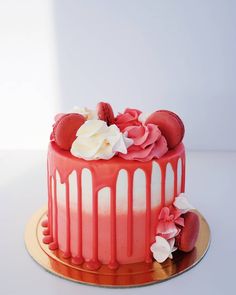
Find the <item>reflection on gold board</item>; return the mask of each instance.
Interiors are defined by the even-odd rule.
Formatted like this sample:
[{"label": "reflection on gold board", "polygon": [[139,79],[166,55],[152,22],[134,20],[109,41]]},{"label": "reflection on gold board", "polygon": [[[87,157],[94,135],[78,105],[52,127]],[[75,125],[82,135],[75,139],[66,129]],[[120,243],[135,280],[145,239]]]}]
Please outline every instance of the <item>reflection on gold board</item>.
[{"label": "reflection on gold board", "polygon": [[116,270],[112,270],[104,265],[99,269],[95,271],[89,270],[82,266],[73,265],[70,261],[70,259],[63,259],[59,250],[53,251],[49,250],[48,245],[46,245],[42,242],[43,234],[43,228],[41,224],[45,218],[47,209],[48,208],[44,207],[34,214],[27,225],[25,233],[25,242],[27,250],[34,260],[47,270],[59,276],[69,280],[86,284],[108,287],[130,287],[139,286],[157,283],[169,279],[186,271],[198,263],[203,257],[207,251],[210,241],[210,231],[208,223],[200,213],[196,211],[200,219],[200,231],[196,247],[189,253],[184,253],[180,251],[173,252],[173,259],[168,259],[162,264],[155,262],[149,264],[145,263],[139,263],[122,265]]}]

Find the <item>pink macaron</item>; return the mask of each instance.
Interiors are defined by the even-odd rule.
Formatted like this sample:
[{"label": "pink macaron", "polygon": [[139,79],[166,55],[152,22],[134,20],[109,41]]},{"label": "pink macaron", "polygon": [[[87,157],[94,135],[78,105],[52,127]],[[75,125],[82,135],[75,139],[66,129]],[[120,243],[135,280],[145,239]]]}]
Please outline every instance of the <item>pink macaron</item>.
[{"label": "pink macaron", "polygon": [[145,123],[151,123],[157,125],[160,130],[162,134],[166,139],[167,140],[168,148],[171,149],[175,148],[182,140],[184,136],[185,130],[184,125],[181,119],[174,113],[170,111],[166,110],[160,110],[151,114],[147,119]]},{"label": "pink macaron", "polygon": [[103,102],[99,102],[97,105],[97,110],[98,118],[106,122],[108,126],[114,124],[115,119],[114,115],[113,110],[110,104],[108,103]]},{"label": "pink macaron", "polygon": [[176,242],[179,249],[180,250],[184,252],[188,252],[192,251],[195,246],[199,233],[200,225],[199,218],[197,214],[191,211],[184,214],[184,226],[181,231],[179,235],[176,238]]},{"label": "pink macaron", "polygon": [[57,120],[54,125],[53,128],[52,136],[56,143],[61,149],[66,150],[70,150],[71,146],[73,142],[76,138],[76,135],[77,131],[80,127],[85,122],[85,118],[81,115],[76,113],[70,113],[68,114],[64,114],[57,117]]}]

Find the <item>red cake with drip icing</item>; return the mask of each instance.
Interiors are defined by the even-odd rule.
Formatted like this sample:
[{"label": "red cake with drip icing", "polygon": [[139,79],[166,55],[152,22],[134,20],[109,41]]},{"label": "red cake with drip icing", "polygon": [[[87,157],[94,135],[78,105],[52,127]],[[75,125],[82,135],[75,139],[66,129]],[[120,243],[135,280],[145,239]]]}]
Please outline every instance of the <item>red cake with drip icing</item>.
[{"label": "red cake with drip icing", "polygon": [[[48,220],[43,223],[45,227],[43,240],[52,251],[59,249],[65,258],[77,265],[82,264],[89,269],[95,270],[104,264],[112,269],[116,269],[122,264],[129,264],[141,262],[150,263],[155,260],[160,263],[172,257],[172,253],[180,248],[184,251],[191,251],[194,247],[198,235],[199,225],[194,212],[188,212],[192,207],[184,194],[185,186],[185,149],[183,144],[180,140],[184,135],[184,128],[181,119],[172,112],[167,111],[155,112],[148,117],[140,111],[135,109],[127,109],[115,117],[110,104],[103,102],[98,104],[95,111],[86,108],[76,109],[72,113],[56,116],[48,152]],[[189,213],[195,216],[189,218]],[[160,127],[154,122],[159,122]],[[191,230],[195,233],[188,234]],[[166,119],[168,123],[165,129]]]}]

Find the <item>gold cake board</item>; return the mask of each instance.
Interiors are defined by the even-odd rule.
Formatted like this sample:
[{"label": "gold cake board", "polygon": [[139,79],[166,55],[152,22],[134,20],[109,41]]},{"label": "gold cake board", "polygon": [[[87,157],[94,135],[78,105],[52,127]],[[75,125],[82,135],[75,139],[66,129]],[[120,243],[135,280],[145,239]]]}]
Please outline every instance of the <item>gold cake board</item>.
[{"label": "gold cake board", "polygon": [[105,265],[95,271],[89,270],[82,266],[77,266],[71,263],[69,259],[63,259],[59,250],[53,251],[49,250],[49,247],[42,242],[44,229],[41,224],[46,218],[47,207],[43,207],[34,214],[27,224],[25,232],[25,244],[29,253],[35,261],[51,273],[69,280],[86,284],[107,287],[132,287],[158,283],[169,279],[181,274],[194,266],[203,258],[207,251],[210,243],[210,229],[208,223],[200,213],[196,211],[200,218],[200,231],[196,246],[190,253],[184,253],[180,251],[173,252],[173,259],[168,259],[162,264],[155,262],[149,264],[145,263],[139,263],[122,265],[116,270],[111,270]]}]

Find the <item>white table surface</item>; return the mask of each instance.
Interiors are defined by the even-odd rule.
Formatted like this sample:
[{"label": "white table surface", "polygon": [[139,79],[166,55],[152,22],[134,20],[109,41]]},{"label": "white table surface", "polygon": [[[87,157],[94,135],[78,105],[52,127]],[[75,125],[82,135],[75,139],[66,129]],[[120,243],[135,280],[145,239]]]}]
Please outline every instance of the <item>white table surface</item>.
[{"label": "white table surface", "polygon": [[236,238],[236,218],[235,214],[236,196],[236,153],[216,152],[187,152],[187,167],[186,190],[192,203],[206,218],[210,224],[212,235],[212,241],[209,251],[201,262],[195,267],[182,275],[160,284],[137,288],[123,289],[100,288],[76,283],[62,279],[47,272],[32,259],[24,248],[24,232],[25,226],[31,215],[39,208],[47,202],[46,183],[46,151],[0,151],[0,229],[1,233],[0,240],[0,294],[58,294],[121,294],[145,294],[183,294],[227,294],[235,292]]}]

